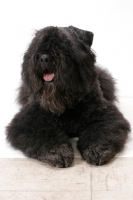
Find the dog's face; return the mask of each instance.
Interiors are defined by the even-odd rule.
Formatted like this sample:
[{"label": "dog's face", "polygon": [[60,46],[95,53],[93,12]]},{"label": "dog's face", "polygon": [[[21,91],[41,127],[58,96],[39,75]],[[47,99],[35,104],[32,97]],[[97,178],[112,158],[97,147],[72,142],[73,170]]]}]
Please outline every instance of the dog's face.
[{"label": "dog's face", "polygon": [[64,111],[66,107],[71,107],[75,105],[79,100],[81,100],[90,89],[92,83],[95,77],[95,73],[93,68],[95,60],[95,56],[90,48],[92,44],[93,38],[93,33],[86,31],[71,26],[64,28],[52,27],[48,27],[41,30],[36,33],[35,37],[32,41],[27,52],[24,57],[24,60],[22,72],[22,76],[23,80],[28,87],[30,87],[35,96],[39,97],[40,104],[42,105],[44,109],[60,114]]}]

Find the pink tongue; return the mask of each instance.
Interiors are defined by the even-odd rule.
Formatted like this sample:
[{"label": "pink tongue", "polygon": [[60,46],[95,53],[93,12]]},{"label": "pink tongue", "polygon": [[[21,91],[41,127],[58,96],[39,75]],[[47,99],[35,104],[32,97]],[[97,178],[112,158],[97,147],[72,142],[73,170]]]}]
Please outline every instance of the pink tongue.
[{"label": "pink tongue", "polygon": [[45,74],[43,75],[43,79],[46,81],[52,81],[54,78],[54,73],[50,73],[52,74]]}]

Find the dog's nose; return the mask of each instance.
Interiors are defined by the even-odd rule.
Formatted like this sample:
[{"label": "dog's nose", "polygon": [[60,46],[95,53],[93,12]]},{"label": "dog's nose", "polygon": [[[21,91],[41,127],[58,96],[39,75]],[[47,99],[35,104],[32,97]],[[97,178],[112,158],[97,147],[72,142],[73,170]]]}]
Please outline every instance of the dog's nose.
[{"label": "dog's nose", "polygon": [[47,64],[49,61],[49,56],[47,54],[43,54],[42,56],[41,54],[40,61],[42,64]]}]

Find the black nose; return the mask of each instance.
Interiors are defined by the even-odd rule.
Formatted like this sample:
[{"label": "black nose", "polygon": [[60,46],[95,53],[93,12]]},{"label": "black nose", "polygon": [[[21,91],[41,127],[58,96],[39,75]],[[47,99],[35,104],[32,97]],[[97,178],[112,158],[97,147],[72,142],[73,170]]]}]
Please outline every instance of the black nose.
[{"label": "black nose", "polygon": [[41,54],[40,61],[42,64],[47,64],[49,61],[49,56],[47,54],[43,54],[42,56]]}]

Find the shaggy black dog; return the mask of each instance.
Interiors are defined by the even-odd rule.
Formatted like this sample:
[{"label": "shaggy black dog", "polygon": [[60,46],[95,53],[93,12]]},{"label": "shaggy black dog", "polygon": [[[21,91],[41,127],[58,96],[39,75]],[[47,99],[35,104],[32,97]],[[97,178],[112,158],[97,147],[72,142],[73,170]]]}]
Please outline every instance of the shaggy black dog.
[{"label": "shaggy black dog", "polygon": [[70,26],[71,27],[47,27],[37,32],[28,49],[24,56],[24,60],[22,66],[22,85],[21,85],[18,99],[22,107],[19,113],[13,119],[7,128],[7,139],[16,149],[20,149],[24,154],[28,156],[57,167],[67,167],[72,163],[74,155],[73,149],[69,139],[71,137],[78,137],[78,148],[83,158],[89,163],[95,165],[101,165],[107,163],[115,154],[121,150],[127,137],[127,134],[130,130],[130,125],[120,112],[115,105],[116,99],[114,81],[109,72],[96,66],[95,54],[90,48],[93,41],[93,33]]}]

